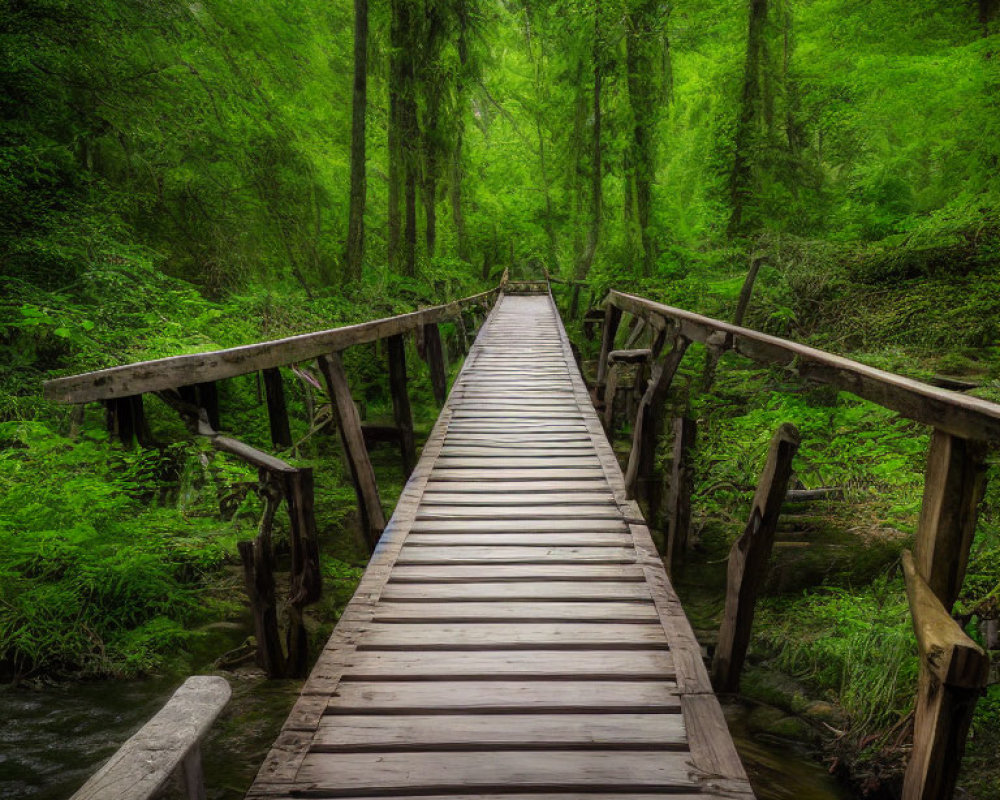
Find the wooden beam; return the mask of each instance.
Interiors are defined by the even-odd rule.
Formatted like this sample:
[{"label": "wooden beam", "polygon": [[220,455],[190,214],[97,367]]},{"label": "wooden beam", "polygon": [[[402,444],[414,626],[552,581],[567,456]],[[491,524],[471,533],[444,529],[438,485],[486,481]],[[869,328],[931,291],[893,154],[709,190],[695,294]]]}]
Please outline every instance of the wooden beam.
[{"label": "wooden beam", "polygon": [[[231,690],[226,680],[216,676],[194,676],[187,679],[157,714],[133,736],[73,795],[72,800],[101,800],[112,797],[118,800],[146,800],[158,792],[192,752],[197,752],[197,746],[230,698]],[[188,774],[193,772],[194,765],[189,762],[184,765]]]},{"label": "wooden beam", "polygon": [[[465,307],[492,299],[496,293],[495,289],[474,296],[406,314],[359,324],[204,353],[176,356],[121,366],[47,381],[44,385],[44,396],[51,401],[65,403],[81,403],[162,390],[190,384],[209,382],[317,358],[329,352],[342,350],[347,347],[413,331],[418,327],[454,317]],[[214,427],[218,428],[217,421],[209,415]]]},{"label": "wooden beam", "polygon": [[271,439],[273,444],[280,449],[292,447],[292,439],[282,378],[279,367],[262,370],[267,406]]},{"label": "wooden beam", "polygon": [[752,504],[750,517],[743,534],[733,545],[728,559],[726,603],[712,669],[713,684],[718,692],[735,693],[739,688],[739,681],[750,639],[756,598],[765,578],[775,531],[792,469],[792,460],[799,446],[799,433],[793,425],[785,423],[777,431],[771,441],[766,463]]},{"label": "wooden beam", "polygon": [[444,355],[440,333],[437,323],[430,323],[422,327],[423,335],[424,355],[430,370],[431,382],[435,400],[439,406],[443,406],[447,397],[447,367]]},{"label": "wooden beam", "polygon": [[990,661],[986,652],[970,639],[953,619],[933,589],[921,576],[915,558],[905,550],[902,559],[908,599],[921,662],[921,670],[914,724],[914,742],[904,778],[902,800],[951,800],[960,768],[966,738],[976,702],[988,682]]},{"label": "wooden beam", "polygon": [[673,454],[666,513],[667,532],[666,563],[672,574],[679,563],[684,557],[687,550],[691,511],[691,496],[693,484],[692,450],[696,439],[697,425],[695,420],[684,417],[674,419],[673,430]]},{"label": "wooden beam", "polygon": [[762,363],[793,366],[801,377],[834,386],[898,412],[902,415],[959,437],[981,441],[1000,442],[1000,404],[938,388],[922,382],[897,375],[810,347],[672,307],[632,295],[611,291],[608,303],[631,314],[652,313],[678,324],[681,333],[693,341],[706,343],[713,334],[721,333],[732,337],[734,351]]},{"label": "wooden beam", "polygon": [[670,351],[653,365],[650,380],[639,406],[633,431],[633,439],[625,475],[626,495],[631,499],[636,497],[640,483],[650,481],[655,471],[655,452],[664,424],[664,407],[672,381],[690,343],[684,336],[677,336]]},{"label": "wooden beam", "polygon": [[359,503],[359,509],[370,548],[374,550],[386,524],[374,474],[365,444],[359,417],[351,395],[339,353],[321,356],[318,360],[337,414],[341,436]]},{"label": "wooden beam", "polygon": [[985,448],[980,444],[951,435],[940,430],[932,432],[926,468],[924,494],[914,547],[917,569],[946,609],[950,610],[960,592],[976,527],[979,506],[984,496],[986,479]]},{"label": "wooden beam", "polygon": [[412,415],[408,394],[406,369],[405,342],[404,335],[400,334],[388,338],[389,381],[394,413],[395,424],[401,433],[400,446],[404,474],[408,479],[416,462],[416,454],[414,438]]}]

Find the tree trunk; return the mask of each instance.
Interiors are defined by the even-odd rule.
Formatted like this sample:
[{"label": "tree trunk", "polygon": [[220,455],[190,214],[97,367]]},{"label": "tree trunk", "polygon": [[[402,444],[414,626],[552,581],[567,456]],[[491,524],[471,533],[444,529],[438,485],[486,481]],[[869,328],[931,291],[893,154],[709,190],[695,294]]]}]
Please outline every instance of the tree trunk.
[{"label": "tree trunk", "polygon": [[[626,196],[633,205],[634,212],[629,220],[633,227],[629,241],[633,248],[641,251],[642,274],[647,277],[652,273],[653,251],[650,227],[651,199],[651,188],[655,173],[655,160],[653,127],[655,123],[655,111],[653,77],[653,47],[658,38],[656,27],[659,17],[658,4],[644,0],[630,12],[627,23],[626,48],[627,79],[632,116],[632,139],[627,156],[630,163],[632,179]],[[635,248],[632,243],[638,241],[639,248]]]},{"label": "tree trunk", "polygon": [[594,12],[594,32],[593,55],[594,67],[593,98],[592,158],[591,215],[590,226],[586,248],[577,266],[576,280],[582,280],[586,278],[593,263],[599,242],[603,206],[602,187],[601,113],[602,61],[601,32],[600,21],[601,7],[600,0],[596,0]]},{"label": "tree trunk", "polygon": [[354,0],[355,15],[354,38],[354,76],[352,110],[350,197],[345,278],[349,281],[361,280],[364,243],[364,215],[366,196],[366,166],[365,129],[367,70],[368,0]]},{"label": "tree trunk", "polygon": [[388,195],[387,232],[388,260],[392,271],[399,271],[401,264],[400,234],[401,230],[401,217],[400,210],[401,188],[404,174],[402,141],[403,105],[403,62],[405,58],[405,31],[401,17],[407,0],[391,0],[389,103],[388,136]]},{"label": "tree trunk", "polygon": [[752,154],[754,139],[760,122],[762,98],[760,77],[766,20],[768,11],[768,0],[749,0],[748,34],[743,85],[734,143],[734,159],[729,184],[731,213],[726,234],[731,238],[743,233],[746,227],[745,206],[754,193]]}]

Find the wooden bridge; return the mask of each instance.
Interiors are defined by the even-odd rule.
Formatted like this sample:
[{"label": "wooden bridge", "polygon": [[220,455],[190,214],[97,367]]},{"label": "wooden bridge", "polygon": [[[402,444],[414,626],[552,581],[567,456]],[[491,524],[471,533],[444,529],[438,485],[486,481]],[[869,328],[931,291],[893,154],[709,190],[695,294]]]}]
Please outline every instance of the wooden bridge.
[{"label": "wooden bridge", "polygon": [[727,798],[751,793],[705,671],[699,649],[636,507],[625,499],[623,479],[576,367],[557,314],[549,296],[503,296],[480,333],[358,590],[306,684],[300,699],[250,793],[253,798],[449,796],[566,793],[627,795],[725,792]]},{"label": "wooden bridge", "polygon": [[[312,797],[466,800],[470,798],[737,798],[753,797],[696,641],[637,504],[663,423],[663,399],[690,341],[772,363],[794,363],[799,373],[863,395],[935,427],[916,557],[903,559],[923,662],[915,748],[907,781],[906,798],[946,797],[952,789],[969,717],[990,661],[946,613],[960,588],[983,484],[983,455],[1000,430],[1000,407],[873,369],[819,351],[627,295],[611,293],[604,318],[602,351],[592,394],[585,385],[547,285],[505,283],[498,292],[392,319],[217,353],[178,357],[50,382],[48,394],[66,401],[104,400],[118,434],[142,435],[142,393],[157,392],[218,448],[257,465],[274,494],[266,514],[284,497],[292,527],[291,621],[284,647],[277,635],[270,528],[240,548],[257,623],[260,662],[273,674],[294,674],[305,661],[300,609],[319,592],[310,473],[219,434],[211,380],[264,369],[274,444],[290,441],[277,366],[318,357],[332,399],[374,551],[369,566],[247,796],[255,800]],[[438,320],[497,297],[388,523],[384,522],[360,424],[336,350],[388,336],[396,429],[404,461],[414,455],[402,334],[418,331],[439,397],[444,395]],[[745,533],[732,550],[726,613],[713,668],[716,687],[735,691],[749,638],[755,596],[766,564],[797,441],[795,429],[784,425],[772,444]],[[615,403],[614,346],[623,311],[648,327],[650,348],[617,353],[620,360],[646,360],[650,380],[637,380],[633,447],[625,479],[592,402]],[[144,752],[176,751],[172,760],[160,755],[159,778],[180,765],[193,787],[195,740],[167,736],[170,746],[143,739]],[[669,551],[683,548],[683,424],[675,447]],[[100,797],[108,766],[77,796]]]}]

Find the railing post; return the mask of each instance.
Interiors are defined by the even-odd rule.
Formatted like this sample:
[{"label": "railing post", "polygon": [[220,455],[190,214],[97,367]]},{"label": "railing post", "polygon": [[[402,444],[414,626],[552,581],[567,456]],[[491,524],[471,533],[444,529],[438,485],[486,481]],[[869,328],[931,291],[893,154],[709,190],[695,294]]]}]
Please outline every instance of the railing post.
[{"label": "railing post", "polygon": [[666,521],[667,525],[666,562],[672,575],[678,563],[683,559],[687,549],[691,510],[691,496],[693,480],[693,472],[691,462],[691,453],[696,439],[697,427],[695,420],[684,417],[679,417],[674,419],[673,430],[673,455],[667,503]]},{"label": "railing post", "polygon": [[402,333],[388,337],[389,379],[395,422],[400,432],[400,447],[405,477],[408,478],[414,467],[416,459],[412,414],[408,395],[405,350],[405,340]]},{"label": "railing post", "polygon": [[685,337],[678,335],[671,350],[652,366],[650,380],[638,408],[633,433],[633,439],[625,475],[626,494],[631,500],[637,496],[639,485],[650,480],[655,470],[655,453],[658,441],[663,429],[663,409],[672,381],[690,343]]},{"label": "railing post", "polygon": [[351,395],[339,352],[319,357],[319,362],[338,416],[339,427],[358,499],[362,522],[370,548],[374,551],[386,523],[372,466],[369,458],[359,417]]},{"label": "railing post", "polygon": [[935,429],[932,433],[926,468],[924,493],[914,546],[914,556],[917,570],[946,609],[950,610],[961,590],[977,521],[978,508],[985,491],[986,475],[984,461],[985,450],[982,445]]},{"label": "railing post", "polygon": [[197,404],[206,411],[209,423],[214,430],[220,430],[221,426],[218,391],[217,385],[215,381],[211,381],[196,384]]},{"label": "railing post", "polygon": [[792,460],[799,446],[799,433],[793,425],[785,423],[777,431],[771,441],[766,464],[758,485],[751,510],[751,515],[744,532],[731,549],[728,562],[726,603],[712,668],[713,685],[718,692],[735,693],[739,688],[739,681],[750,639],[756,598],[765,577],[776,528],[792,467]]},{"label": "railing post", "polygon": [[186,797],[190,800],[206,800],[207,796],[205,788],[200,743],[196,742],[184,757],[179,766],[179,775]]},{"label": "railing post", "polygon": [[949,800],[953,795],[965,746],[965,741],[976,703],[988,681],[990,657],[962,631],[934,591],[920,574],[914,558],[908,551],[904,551],[902,560],[907,592],[920,658],[920,680],[915,712],[914,742],[904,778],[902,800]]},{"label": "railing post", "polygon": [[262,371],[272,443],[279,449],[287,448],[292,446],[292,440],[285,396],[281,373],[278,368],[270,368]]},{"label": "railing post", "polygon": [[426,358],[430,372],[431,382],[435,400],[439,406],[443,406],[447,397],[447,375],[446,364],[439,327],[436,323],[430,323],[423,326],[424,357]]},{"label": "railing post", "polygon": [[595,382],[598,392],[602,391],[605,381],[609,354],[614,348],[615,337],[622,317],[622,311],[609,300],[606,309],[602,337],[602,345],[597,367]]}]

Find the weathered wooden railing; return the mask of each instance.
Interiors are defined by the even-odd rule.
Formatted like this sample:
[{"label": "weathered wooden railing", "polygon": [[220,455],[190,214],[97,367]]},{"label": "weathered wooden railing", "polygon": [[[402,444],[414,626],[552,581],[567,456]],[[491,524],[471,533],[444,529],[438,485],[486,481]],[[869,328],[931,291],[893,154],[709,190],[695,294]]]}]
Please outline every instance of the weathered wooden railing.
[{"label": "weathered wooden railing", "polygon": [[232,691],[224,678],[212,676],[195,676],[187,679],[160,711],[133,736],[72,796],[72,800],[147,800],[157,794],[173,776],[178,780],[188,800],[205,800],[206,795],[202,771],[200,743],[230,698]]},{"label": "weathered wooden railing", "polygon": [[[618,381],[615,363],[649,360],[650,377],[636,409],[625,483],[630,497],[643,499],[649,504],[648,518],[665,520],[668,568],[681,558],[687,545],[691,484],[690,449],[695,437],[695,421],[682,417],[674,420],[674,449],[665,512],[660,516],[661,482],[656,474],[655,450],[665,427],[668,392],[689,344],[702,342],[715,358],[728,350],[763,364],[781,366],[803,378],[849,392],[932,427],[921,512],[912,557],[904,555],[908,591],[921,660],[913,750],[905,781],[904,800],[927,800],[951,797],[974,704],[986,683],[990,659],[950,617],[950,611],[961,590],[985,485],[985,452],[1000,441],[1000,405],[887,372],[807,346],[621,292],[610,291],[604,305],[602,340],[592,397],[612,434]],[[779,515],[799,438],[795,427],[787,423],[774,435],[744,534],[733,544],[729,560],[726,606],[712,670],[717,691],[736,691],[749,643],[756,596],[765,577]],[[615,348],[624,313],[634,318],[623,352]],[[645,338],[649,349],[631,350]]]},{"label": "weathered wooden railing", "polygon": [[[397,441],[407,476],[416,462],[413,424],[408,393],[405,336],[415,334],[418,353],[427,361],[435,400],[443,406],[447,390],[447,361],[438,324],[454,318],[460,327],[462,348],[469,346],[463,313],[471,314],[474,328],[480,321],[476,312],[485,311],[508,284],[505,270],[500,287],[453,302],[374,321],[216,351],[164,358],[46,381],[45,397],[56,402],[80,404],[97,401],[105,405],[109,430],[126,445],[153,446],[144,411],[144,396],[152,393],[178,412],[192,433],[210,439],[212,446],[257,468],[264,509],[256,539],[238,543],[254,617],[258,662],[272,677],[304,676],[307,666],[303,607],[319,600],[322,587],[314,509],[312,467],[294,467],[281,458],[220,433],[221,426],[217,381],[258,372],[262,378],[272,443],[278,452],[291,448],[293,443],[281,369],[290,368],[302,375],[299,364],[316,360],[327,388],[349,466],[369,547],[374,549],[386,524],[368,448],[374,441]],[[348,347],[387,339],[389,381],[395,422],[394,426],[363,426],[354,403],[340,353]],[[288,625],[283,646],[279,629],[274,574],[276,563],[271,531],[277,508],[284,499],[289,519],[291,562],[287,603]]]}]

